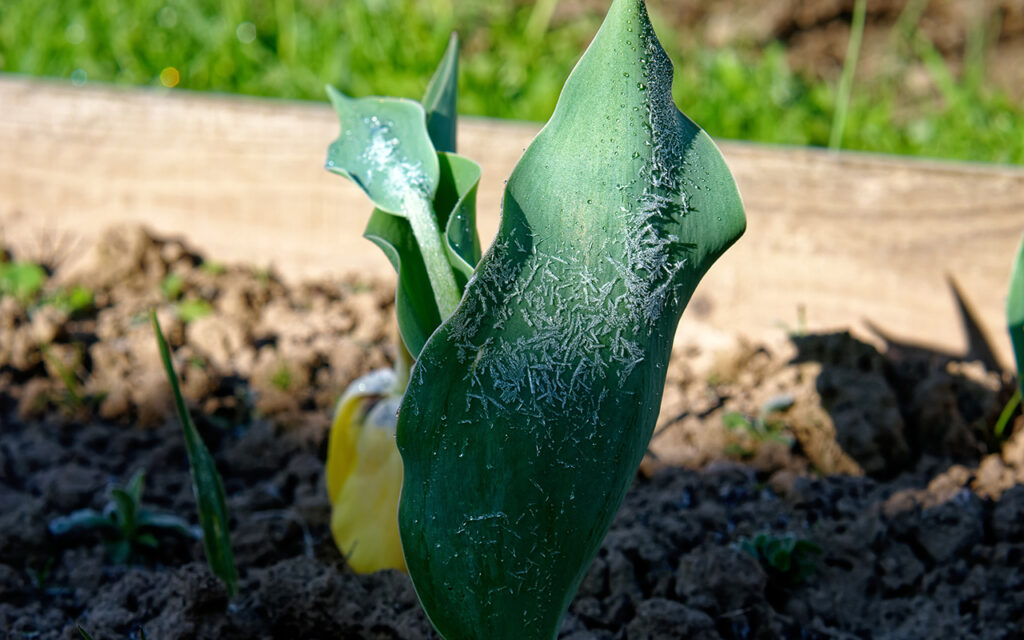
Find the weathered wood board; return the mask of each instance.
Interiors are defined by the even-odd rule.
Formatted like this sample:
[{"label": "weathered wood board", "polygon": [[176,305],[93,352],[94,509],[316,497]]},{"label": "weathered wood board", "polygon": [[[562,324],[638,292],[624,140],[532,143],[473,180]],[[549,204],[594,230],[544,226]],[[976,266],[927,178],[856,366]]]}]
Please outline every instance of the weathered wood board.
[{"label": "weathered wood board", "polygon": [[[160,232],[180,234],[216,260],[272,265],[287,278],[330,275],[355,270],[386,274],[391,268],[377,248],[360,237],[370,207],[356,187],[322,169],[327,144],[337,135],[338,124],[328,105],[150,90],[87,88],[0,75],[0,226],[9,240],[37,242],[56,233],[87,239],[110,225],[139,221]],[[954,351],[963,349],[962,332],[945,276],[954,275],[976,309],[1006,366],[1012,362],[1002,316],[1011,260],[1024,228],[1024,169],[967,165],[724,142],[722,149],[735,174],[749,214],[747,235],[711,270],[684,319],[681,333],[698,324],[760,336],[797,323],[799,307],[805,309],[808,329],[863,328],[865,319],[898,337]],[[539,126],[465,118],[460,129],[460,151],[484,165],[478,205],[485,245],[496,230],[503,182]]]}]

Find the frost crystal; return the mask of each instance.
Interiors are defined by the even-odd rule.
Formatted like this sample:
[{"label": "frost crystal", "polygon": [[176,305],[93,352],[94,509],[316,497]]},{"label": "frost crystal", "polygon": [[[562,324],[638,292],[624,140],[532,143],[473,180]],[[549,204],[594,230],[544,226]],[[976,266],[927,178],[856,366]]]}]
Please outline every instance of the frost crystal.
[{"label": "frost crystal", "polygon": [[371,139],[361,157],[367,165],[366,174],[366,182],[373,182],[375,173],[383,174],[385,188],[391,192],[398,193],[408,190],[424,192],[427,181],[420,162],[413,163],[399,153],[399,141],[391,132],[391,124],[380,120],[377,116],[364,117],[364,124],[369,128]]}]

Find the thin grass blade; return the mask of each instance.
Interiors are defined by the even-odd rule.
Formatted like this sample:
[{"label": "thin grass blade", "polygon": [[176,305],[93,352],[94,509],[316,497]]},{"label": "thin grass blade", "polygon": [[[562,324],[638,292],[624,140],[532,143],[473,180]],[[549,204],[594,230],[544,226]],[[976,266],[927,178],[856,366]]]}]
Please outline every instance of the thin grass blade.
[{"label": "thin grass blade", "polygon": [[187,409],[172,362],[170,351],[159,324],[155,312],[151,312],[151,318],[162,362],[169,381],[184,435],[185,443],[192,474],[193,490],[197,503],[198,516],[203,533],[203,540],[208,563],[212,572],[225,583],[229,596],[238,594],[238,579],[230,539],[229,522],[222,480],[211,455],[194,424]]}]

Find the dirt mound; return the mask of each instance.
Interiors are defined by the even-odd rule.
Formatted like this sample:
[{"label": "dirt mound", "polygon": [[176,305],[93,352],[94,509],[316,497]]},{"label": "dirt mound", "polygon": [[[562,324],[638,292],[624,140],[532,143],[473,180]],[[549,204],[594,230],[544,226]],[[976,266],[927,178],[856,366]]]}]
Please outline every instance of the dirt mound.
[{"label": "dirt mound", "polygon": [[[0,622],[13,637],[75,638],[78,621],[97,638],[133,637],[141,626],[150,638],[432,638],[406,575],[390,571],[362,577],[349,571],[330,537],[322,471],[330,406],[351,379],[389,362],[393,287],[357,279],[286,286],[271,274],[210,263],[181,244],[133,229],[109,233],[84,260],[57,270],[47,287],[92,286],[93,305],[69,312],[44,294],[29,305],[0,298]],[[560,636],[577,640],[604,638],[1017,637],[1024,610],[1018,563],[1024,555],[1024,424],[1005,443],[991,436],[991,425],[1011,392],[1008,378],[948,355],[894,348],[884,353],[845,334],[797,336],[771,348],[732,339],[728,348],[680,347],[673,356],[660,422],[648,457],[571,607]],[[103,509],[110,484],[123,484],[135,471],[146,470],[145,507],[194,520],[194,504],[181,434],[170,409],[146,314],[155,307],[170,338],[192,410],[225,480],[242,595],[231,601],[207,569],[199,541],[166,532],[127,565],[113,563],[101,537],[93,534],[58,535],[50,530],[54,519],[82,508]]]}]

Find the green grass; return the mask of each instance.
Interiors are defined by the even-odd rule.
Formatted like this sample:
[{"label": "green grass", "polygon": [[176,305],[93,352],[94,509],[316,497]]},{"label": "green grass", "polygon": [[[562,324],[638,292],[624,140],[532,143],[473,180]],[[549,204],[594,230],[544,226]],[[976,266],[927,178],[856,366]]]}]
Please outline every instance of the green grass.
[{"label": "green grass", "polygon": [[[345,2],[322,0],[66,0],[56,3],[33,0],[0,1],[0,70],[92,82],[162,86],[325,101],[323,86],[331,82],[350,95],[390,94],[419,97],[451,30],[459,30],[463,40],[460,111],[465,114],[543,121],[549,116],[564,78],[595,31],[601,16],[592,13],[570,22],[551,20],[552,2],[492,2],[485,0],[372,0]],[[884,77],[858,78],[853,85],[843,133],[843,148],[994,162],[1024,163],[1024,107],[983,84],[984,56],[969,45],[962,76],[956,76],[912,24],[902,24],[892,39],[900,66]],[[714,136],[774,143],[827,146],[837,105],[837,82],[819,82],[791,72],[782,49],[700,49],[687,34],[673,32],[655,21],[677,68],[675,96],[682,109]],[[910,100],[902,97],[905,70],[923,64],[937,90]],[[974,42],[986,41],[982,32]]]}]

